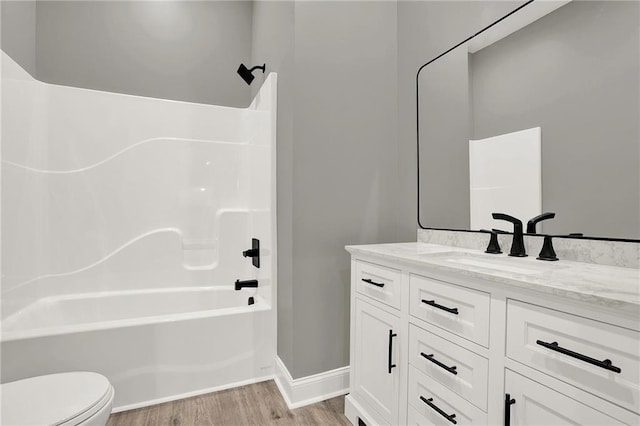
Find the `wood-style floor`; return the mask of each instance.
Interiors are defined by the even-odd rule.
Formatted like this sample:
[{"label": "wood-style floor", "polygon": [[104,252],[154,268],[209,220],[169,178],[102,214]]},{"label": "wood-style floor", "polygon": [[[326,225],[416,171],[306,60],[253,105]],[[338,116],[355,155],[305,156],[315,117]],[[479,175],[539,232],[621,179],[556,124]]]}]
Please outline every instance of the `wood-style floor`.
[{"label": "wood-style floor", "polygon": [[351,425],[344,415],[344,395],[332,399],[292,410],[289,410],[274,381],[270,380],[264,382],[198,396],[139,409],[112,414],[106,426],[175,426],[236,425],[275,425],[279,426],[300,425]]}]

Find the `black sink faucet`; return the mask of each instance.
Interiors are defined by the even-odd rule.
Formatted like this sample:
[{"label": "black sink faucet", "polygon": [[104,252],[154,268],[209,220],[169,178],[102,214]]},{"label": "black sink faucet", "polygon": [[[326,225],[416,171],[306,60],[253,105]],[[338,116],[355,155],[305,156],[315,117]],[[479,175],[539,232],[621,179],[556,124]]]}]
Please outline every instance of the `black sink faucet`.
[{"label": "black sink faucet", "polygon": [[544,220],[551,219],[555,217],[555,213],[551,212],[545,212],[533,218],[528,221],[527,226],[526,233],[529,234],[535,234],[537,233],[536,228],[537,223],[542,221]]},{"label": "black sink faucet", "polygon": [[520,257],[526,257],[527,255],[525,249],[523,235],[523,226],[522,221],[512,216],[502,213],[492,213],[493,219],[500,220],[504,220],[512,223],[514,227],[512,245],[510,251],[509,256]]}]

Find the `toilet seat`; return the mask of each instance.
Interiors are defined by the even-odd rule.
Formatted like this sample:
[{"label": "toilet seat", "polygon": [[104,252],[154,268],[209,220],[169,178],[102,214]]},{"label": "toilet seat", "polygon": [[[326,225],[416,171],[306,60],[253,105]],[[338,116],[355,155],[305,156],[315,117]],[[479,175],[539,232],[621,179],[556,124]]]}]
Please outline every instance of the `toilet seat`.
[{"label": "toilet seat", "polygon": [[100,401],[86,411],[64,423],[56,424],[56,426],[76,426],[88,424],[95,425],[102,424],[93,422],[95,416],[96,418],[108,405],[108,412],[105,416],[105,421],[101,423],[106,423],[106,420],[111,412],[111,405],[113,401],[114,393],[113,387],[109,384],[109,390]]},{"label": "toilet seat", "polygon": [[3,425],[41,425],[74,426],[81,424],[106,407],[111,405],[114,393],[113,388],[107,379],[100,374],[89,372],[69,372],[35,377],[8,383],[0,385],[0,394],[2,398],[2,417],[1,421]]}]

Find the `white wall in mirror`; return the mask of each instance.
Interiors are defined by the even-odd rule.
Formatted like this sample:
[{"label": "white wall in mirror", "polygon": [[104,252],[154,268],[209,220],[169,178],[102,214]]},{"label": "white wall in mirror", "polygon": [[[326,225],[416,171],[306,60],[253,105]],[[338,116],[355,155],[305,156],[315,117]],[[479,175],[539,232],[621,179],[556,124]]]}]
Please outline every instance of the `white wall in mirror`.
[{"label": "white wall in mirror", "polygon": [[505,222],[492,219],[492,212],[504,213],[527,220],[542,213],[541,139],[541,128],[537,127],[469,142],[470,211],[470,229],[504,229]]}]

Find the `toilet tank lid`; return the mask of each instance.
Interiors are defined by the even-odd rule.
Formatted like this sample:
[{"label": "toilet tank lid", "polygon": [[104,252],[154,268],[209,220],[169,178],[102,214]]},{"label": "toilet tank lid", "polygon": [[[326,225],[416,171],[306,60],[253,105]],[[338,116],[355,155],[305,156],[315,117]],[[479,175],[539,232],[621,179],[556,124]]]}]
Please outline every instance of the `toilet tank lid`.
[{"label": "toilet tank lid", "polygon": [[0,384],[1,410],[1,424],[11,425],[17,424],[57,425],[68,422],[89,410],[102,401],[106,395],[110,392],[111,386],[107,378],[99,374],[90,372],[69,372],[41,376]]}]

